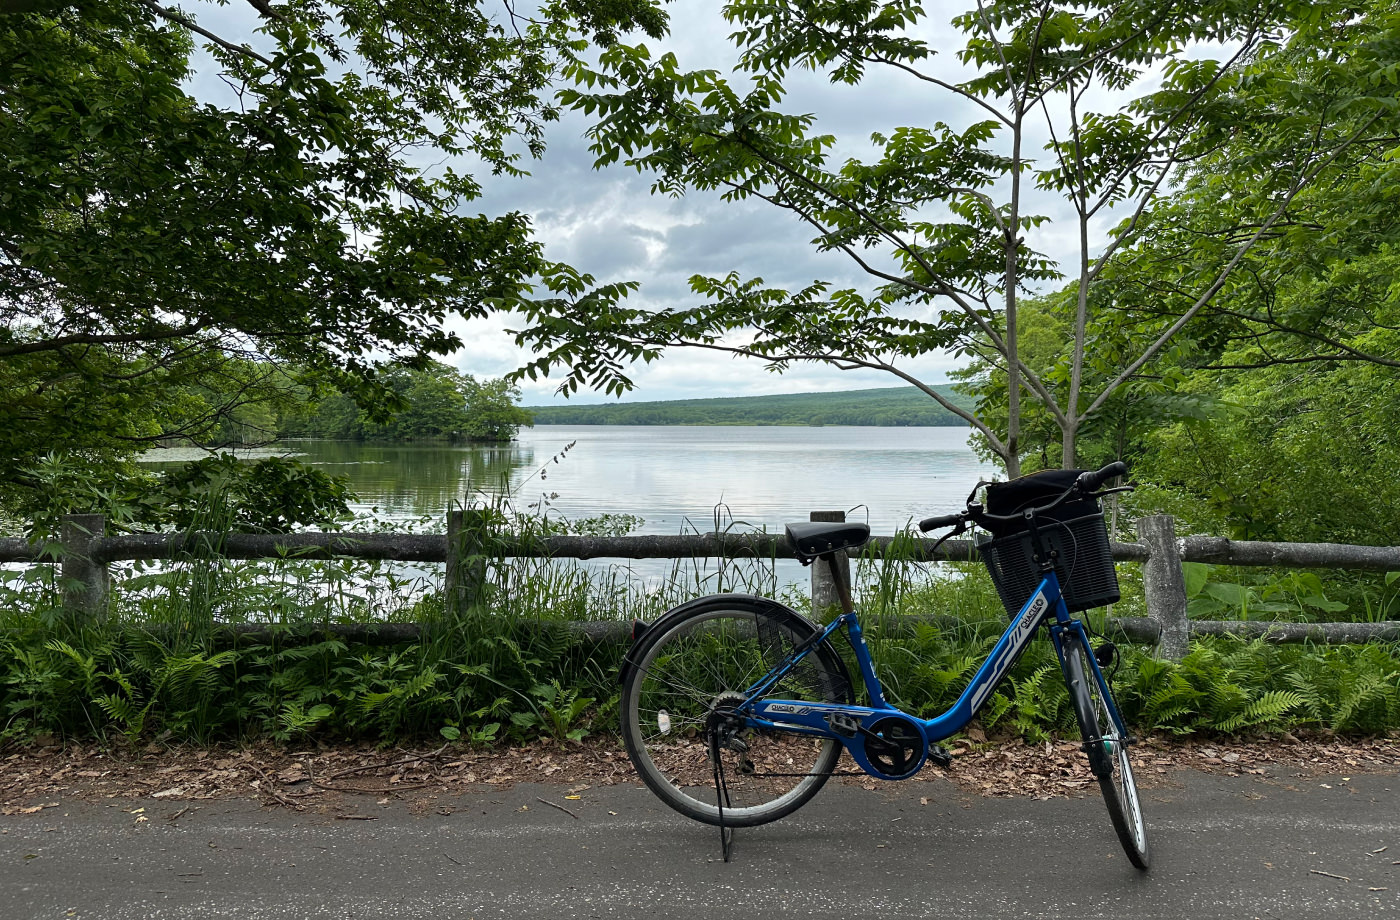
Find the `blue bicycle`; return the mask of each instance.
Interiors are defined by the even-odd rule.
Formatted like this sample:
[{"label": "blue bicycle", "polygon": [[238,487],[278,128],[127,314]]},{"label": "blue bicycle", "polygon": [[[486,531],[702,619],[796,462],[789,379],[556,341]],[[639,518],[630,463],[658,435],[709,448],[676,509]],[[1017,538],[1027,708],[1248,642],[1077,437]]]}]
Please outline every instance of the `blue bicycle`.
[{"label": "blue bicycle", "polygon": [[[634,624],[634,641],[622,668],[621,724],[626,750],[644,782],[667,804],[688,817],[719,827],[726,862],[733,830],[781,819],[809,801],[833,773],[844,749],[865,774],[887,780],[909,779],[931,758],[947,765],[948,753],[937,743],[966,727],[1015,663],[1040,625],[1046,625],[1061,665],[1091,769],[1099,782],[1116,834],[1133,865],[1145,870],[1150,862],[1147,836],[1128,753],[1132,741],[1101,670],[1117,653],[1110,642],[1093,649],[1085,625],[1070,614],[1118,600],[1119,592],[1098,497],[1124,488],[1100,490],[1104,482],[1127,471],[1120,461],[1093,472],[1054,470],[986,486],[984,503],[969,498],[965,511],[921,521],[921,531],[953,528],[939,543],[975,524],[987,533],[977,545],[1011,617],[1009,625],[952,708],[931,720],[912,717],[886,702],[852,602],[850,586],[837,556],[868,542],[869,525],[849,523],[799,523],[787,525],[786,536],[804,565],[820,560],[831,568],[843,612],[823,628],[773,599],[741,594],[712,595],[675,607],[651,624]],[[848,638],[866,698],[858,705],[846,661],[831,641],[838,631]]]}]

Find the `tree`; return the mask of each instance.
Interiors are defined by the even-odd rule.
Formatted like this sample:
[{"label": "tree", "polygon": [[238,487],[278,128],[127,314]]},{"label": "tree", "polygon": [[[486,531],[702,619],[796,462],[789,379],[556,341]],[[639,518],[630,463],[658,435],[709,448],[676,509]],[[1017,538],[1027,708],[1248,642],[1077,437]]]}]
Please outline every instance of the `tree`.
[{"label": "tree", "polygon": [[[1295,61],[1296,47],[1255,70],[1248,93],[1288,101],[1288,118],[1252,124],[1243,120],[1183,176],[1182,185],[1141,215],[1139,239],[1101,267],[1092,295],[1097,320],[1084,368],[1086,389],[1104,388],[1131,361],[1146,336],[1156,339],[1197,306],[1200,277],[1225,279],[1192,322],[1179,328],[1151,362],[1122,383],[1080,430],[1081,453],[1087,434],[1094,460],[1149,452],[1157,460],[1168,456],[1148,446],[1157,429],[1192,420],[1237,428],[1228,404],[1249,405],[1272,417],[1303,412],[1293,401],[1240,400],[1241,394],[1274,392],[1276,380],[1293,380],[1306,391],[1329,379],[1350,398],[1364,391],[1342,382],[1367,376],[1378,381],[1400,367],[1393,282],[1400,229],[1394,218],[1400,166],[1393,154],[1395,138],[1376,133],[1353,142],[1329,162],[1317,162],[1313,180],[1288,197],[1274,174],[1298,139],[1279,124],[1314,125],[1330,110],[1339,129],[1374,131],[1386,109],[1379,99],[1358,98],[1349,67],[1315,67],[1316,54]],[[1026,359],[1063,399],[1072,356],[1063,330],[1075,320],[1074,287],[1037,301],[1021,332],[1036,335],[1039,346]],[[1043,412],[1029,411],[1022,453],[1059,460]],[[985,364],[970,372],[983,407],[1005,404],[1006,374]],[[1359,61],[1395,61],[1394,45],[1376,35],[1374,42],[1355,41],[1348,52]],[[1352,468],[1315,469],[1318,478],[1341,473],[1386,492],[1360,457]],[[1261,430],[1236,444],[1271,443]],[[1373,364],[1378,372],[1347,368],[1350,364]],[[1281,376],[1249,372],[1282,367]],[[1348,434],[1339,430],[1337,444],[1348,443]],[[1391,79],[1379,70],[1374,80]]]},{"label": "tree", "polygon": [[[1394,48],[1389,38],[1395,3],[1210,2],[1137,4],[1001,0],[984,1],[952,21],[965,40],[957,56],[972,74],[957,82],[931,67],[928,14],[915,1],[734,0],[723,9],[738,55],[734,80],[714,71],[685,71],[671,53],[653,59],[646,46],[613,45],[596,66],[575,59],[566,102],[598,119],[591,132],[599,167],[621,161],[653,176],[655,192],[718,191],[727,199],[765,201],[813,229],[816,249],[845,253],[873,282],[871,290],[842,289],[821,280],[794,292],[767,286],[761,278],[695,276],[690,284],[702,303],[676,310],[630,306],[619,296],[529,303],[519,340],[540,353],[522,372],[533,377],[567,365],[564,392],[586,384],[617,393],[631,386],[624,361],[652,360],[669,347],[698,347],[758,358],[779,372],[796,361],[885,370],[913,384],[975,426],[1012,476],[1021,470],[1023,398],[1029,397],[1060,431],[1060,462],[1076,465],[1079,432],[1211,305],[1253,249],[1271,235],[1321,174],[1375,164],[1397,133]],[[1177,185],[1227,162],[1246,140],[1253,145],[1251,192],[1227,212],[1231,220],[1214,257],[1198,259],[1178,298],[1110,359],[1097,348],[1104,315],[1117,308],[1106,275],[1163,225],[1153,217]],[[901,126],[873,137],[877,158],[832,163],[836,138],[819,132],[815,117],[782,111],[789,72],[806,68],[827,73],[835,89],[855,87],[876,67],[896,70],[927,94],[915,111],[954,101],[977,113],[968,123]],[[901,362],[938,348],[977,356],[1007,376],[1002,424],[959,408],[903,368]],[[1037,370],[1022,354],[1020,300],[1028,291],[1069,279],[1073,307],[1064,362]],[[1048,195],[1058,195],[1073,216],[1067,233],[1034,209]],[[1077,240],[1077,254],[1062,265],[1048,256],[1047,230]],[[1184,237],[1203,232],[1189,222],[1179,228]],[[1215,212],[1208,229],[1219,233],[1222,213]]]},{"label": "tree", "polygon": [[532,424],[532,413],[519,407],[520,392],[516,386],[502,379],[482,381],[433,360],[421,368],[395,367],[384,369],[381,382],[389,394],[381,415],[369,412],[344,393],[333,393],[321,399],[308,392],[302,394],[305,400],[283,415],[279,430],[283,436],[382,441],[450,440],[512,441],[520,427]]},{"label": "tree", "polygon": [[[234,362],[301,367],[372,404],[386,394],[377,368],[387,361],[417,367],[461,344],[442,324],[449,315],[476,316],[527,295],[532,279],[562,270],[544,259],[525,214],[472,215],[466,209],[481,187],[469,173],[424,165],[466,157],[497,173],[519,172],[521,158],[542,152],[545,125],[558,116],[548,91],[560,55],[581,53],[585,35],[605,44],[632,26],[659,35],[665,19],[647,0],[546,0],[529,20],[482,0],[448,3],[407,0],[368,5],[344,0],[249,1],[247,34],[219,34],[156,0],[25,0],[0,15],[0,311],[0,430],[8,432],[5,477],[10,482],[43,451],[68,448],[107,463],[182,431],[162,427],[161,394]],[[75,401],[101,418],[87,428],[70,411]],[[196,42],[214,61],[207,71],[194,70]],[[206,408],[227,413],[250,400],[244,388],[233,402]],[[189,86],[221,84],[223,92],[199,99]]]},{"label": "tree", "polygon": [[469,375],[463,375],[467,404],[467,422],[464,433],[471,440],[501,442],[513,440],[520,428],[533,425],[533,414],[519,406],[521,394],[517,386],[506,379],[478,381]]},{"label": "tree", "polygon": [[[1332,176],[1309,191],[1308,200],[1253,255],[1249,265],[1219,296],[1207,334],[1185,334],[1162,365],[1171,393],[1216,404],[1217,410],[1197,419],[1159,419],[1138,429],[1144,479],[1156,499],[1193,527],[1244,538],[1393,545],[1400,535],[1393,509],[1400,496],[1393,471],[1400,458],[1395,397],[1400,396],[1400,288],[1394,283],[1400,268],[1400,232],[1384,203],[1400,186],[1400,165],[1385,159],[1355,176]],[[1158,263],[1155,303],[1171,299],[1179,270],[1166,266],[1181,240],[1170,233],[1159,249],[1140,253],[1143,264]],[[1143,315],[1146,295],[1130,296],[1147,273],[1135,264],[1123,276],[1128,323]],[[1218,181],[1177,203],[1185,209],[1205,208],[1208,194],[1223,208],[1237,195],[1221,196]]]},{"label": "tree", "polygon": [[[1400,489],[1395,473],[1400,456],[1400,375],[1376,362],[1282,363],[1192,374],[1183,381],[1183,390],[1218,393],[1223,409],[1205,422],[1187,420],[1145,432],[1142,466],[1148,499],[1170,510],[1196,531],[1247,539],[1394,545],[1400,534],[1394,515]],[[1368,335],[1370,348],[1389,337],[1392,354],[1400,342],[1393,328]],[[1244,348],[1228,354],[1245,365],[1260,357]],[[1397,297],[1393,292],[1384,306],[1394,316]]]}]

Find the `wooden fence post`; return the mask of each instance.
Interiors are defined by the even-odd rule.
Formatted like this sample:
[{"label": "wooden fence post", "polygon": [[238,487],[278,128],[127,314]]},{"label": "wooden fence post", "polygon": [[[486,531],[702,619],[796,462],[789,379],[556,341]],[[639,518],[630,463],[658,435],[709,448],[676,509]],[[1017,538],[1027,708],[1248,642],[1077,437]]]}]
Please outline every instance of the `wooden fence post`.
[{"label": "wooden fence post", "polygon": [[447,541],[444,580],[444,601],[447,613],[454,616],[464,613],[481,600],[486,580],[486,561],[482,539],[483,529],[486,525],[483,513],[476,509],[458,510],[447,512]]},{"label": "wooden fence post", "polygon": [[106,563],[92,558],[92,543],[105,534],[105,517],[99,514],[69,514],[60,518],[60,541],[63,547],[63,554],[60,574],[62,585],[63,608],[74,621],[96,624],[105,621],[110,583],[110,575]]},{"label": "wooden fence post", "polygon": [[1148,548],[1148,558],[1143,564],[1143,580],[1148,616],[1157,620],[1162,629],[1158,646],[1159,657],[1180,661],[1189,652],[1189,625],[1187,617],[1187,598],[1180,552],[1175,534],[1174,519],[1169,515],[1154,515],[1140,518],[1137,523],[1139,541]]},{"label": "wooden fence post", "polygon": [[[840,606],[841,602],[827,564],[819,558],[811,564],[811,596],[813,617],[819,622],[824,622],[831,607]],[[845,522],[845,511],[812,511],[809,516],[810,522]],[[849,558],[843,550],[838,556],[838,563],[846,567],[847,584],[850,584],[850,567]]]}]

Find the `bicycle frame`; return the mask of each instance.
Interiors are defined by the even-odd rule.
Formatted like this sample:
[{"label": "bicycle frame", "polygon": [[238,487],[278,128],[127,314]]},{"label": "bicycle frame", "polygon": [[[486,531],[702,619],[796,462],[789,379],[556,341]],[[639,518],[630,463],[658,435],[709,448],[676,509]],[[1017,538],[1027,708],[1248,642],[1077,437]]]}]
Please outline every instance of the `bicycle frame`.
[{"label": "bicycle frame", "polygon": [[[743,692],[748,701],[741,709],[749,726],[830,738],[841,742],[864,771],[880,778],[901,779],[913,775],[924,765],[928,745],[955,734],[969,724],[1025,650],[1036,629],[1046,621],[1063,672],[1065,665],[1064,638],[1072,633],[1090,649],[1084,624],[1071,616],[1063,600],[1057,574],[1049,570],[1038,587],[1016,615],[953,706],[931,720],[912,717],[886,702],[855,610],[849,610],[832,620],[822,631],[793,652],[773,670]],[[871,706],[768,698],[762,696],[823,642],[844,629],[858,663]],[[876,723],[895,718],[917,729],[924,743],[916,763],[896,776],[874,766],[865,751],[864,738]],[[1121,738],[1128,733],[1093,654],[1086,656]]]}]

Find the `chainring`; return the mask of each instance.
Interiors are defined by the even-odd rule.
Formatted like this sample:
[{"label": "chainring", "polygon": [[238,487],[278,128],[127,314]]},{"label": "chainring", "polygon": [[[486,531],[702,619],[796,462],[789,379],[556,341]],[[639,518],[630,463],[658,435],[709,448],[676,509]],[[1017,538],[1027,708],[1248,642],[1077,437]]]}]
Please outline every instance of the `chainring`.
[{"label": "chainring", "polygon": [[926,742],[916,726],[906,719],[897,717],[888,717],[876,721],[863,733],[865,753],[872,767],[882,777],[895,779],[907,776],[921,765],[926,755]]}]

